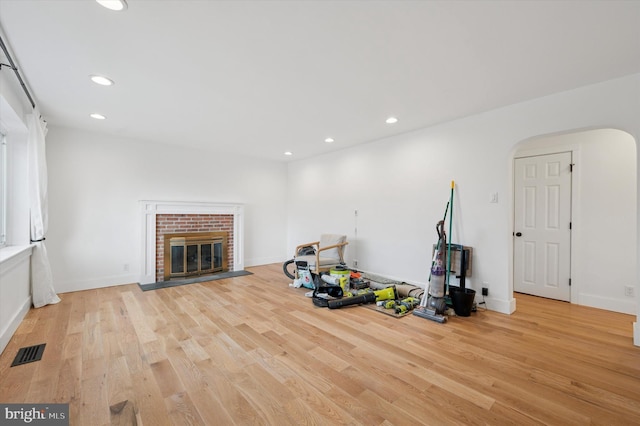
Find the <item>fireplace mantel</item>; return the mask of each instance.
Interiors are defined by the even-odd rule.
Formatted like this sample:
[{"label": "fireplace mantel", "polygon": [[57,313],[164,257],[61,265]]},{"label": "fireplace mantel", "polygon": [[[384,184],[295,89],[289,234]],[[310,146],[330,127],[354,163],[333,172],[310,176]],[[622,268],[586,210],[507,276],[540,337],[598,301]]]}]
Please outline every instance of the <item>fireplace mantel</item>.
[{"label": "fireplace mantel", "polygon": [[173,202],[144,200],[139,202],[140,208],[140,216],[142,231],[142,243],[140,284],[147,284],[156,282],[156,216],[160,214],[199,214],[222,215],[233,215],[235,242],[233,246],[233,271],[244,270],[244,206],[240,204],[196,202]]}]

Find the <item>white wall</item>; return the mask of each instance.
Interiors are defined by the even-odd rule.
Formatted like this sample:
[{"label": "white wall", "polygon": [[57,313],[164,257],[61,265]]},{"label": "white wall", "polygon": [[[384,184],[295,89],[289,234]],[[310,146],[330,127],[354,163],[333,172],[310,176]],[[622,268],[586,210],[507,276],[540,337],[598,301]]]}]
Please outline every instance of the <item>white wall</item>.
[{"label": "white wall", "polygon": [[600,129],[541,137],[521,143],[517,148],[516,156],[538,155],[544,153],[572,151],[574,165],[573,182],[572,241],[572,275],[571,302],[575,303],[630,314],[636,314],[636,299],[625,295],[625,286],[634,286],[637,279],[637,218],[636,145],[632,136],[623,131],[611,129]]},{"label": "white wall", "polygon": [[[350,262],[357,251],[360,269],[421,284],[427,282],[430,259],[430,245],[436,241],[435,224],[442,217],[449,194],[449,181],[456,180],[453,242],[474,246],[473,275],[467,282],[473,288],[489,287],[488,308],[509,314],[516,308],[512,292],[512,165],[514,148],[518,143],[536,136],[589,128],[616,128],[626,131],[638,141],[640,129],[640,73],[631,76],[545,97],[363,145],[313,159],[293,162],[289,166],[288,250],[291,254],[296,244],[325,232],[346,232],[351,242],[346,256]],[[354,209],[358,209],[358,239],[354,234]],[[489,203],[492,192],[498,192],[499,203]],[[615,223],[616,212],[606,209]]]},{"label": "white wall", "polygon": [[49,175],[49,233],[47,240],[55,287],[59,293],[139,281],[141,236],[138,201],[147,200],[213,202],[245,204],[245,265],[250,266],[281,261],[285,257],[286,207],[286,167],[283,163],[271,162],[244,157],[233,157],[200,150],[192,150],[132,140],[127,140],[71,129],[51,127],[47,136],[47,155]]}]

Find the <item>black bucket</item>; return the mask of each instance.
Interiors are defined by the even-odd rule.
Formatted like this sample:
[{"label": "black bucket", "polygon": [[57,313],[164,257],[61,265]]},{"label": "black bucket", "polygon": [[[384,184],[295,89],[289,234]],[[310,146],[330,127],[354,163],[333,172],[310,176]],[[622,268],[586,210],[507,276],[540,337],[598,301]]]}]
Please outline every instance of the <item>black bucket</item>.
[{"label": "black bucket", "polygon": [[454,310],[457,316],[469,317],[473,307],[473,305],[476,291],[472,289],[461,289],[457,287],[449,287],[449,292]]}]

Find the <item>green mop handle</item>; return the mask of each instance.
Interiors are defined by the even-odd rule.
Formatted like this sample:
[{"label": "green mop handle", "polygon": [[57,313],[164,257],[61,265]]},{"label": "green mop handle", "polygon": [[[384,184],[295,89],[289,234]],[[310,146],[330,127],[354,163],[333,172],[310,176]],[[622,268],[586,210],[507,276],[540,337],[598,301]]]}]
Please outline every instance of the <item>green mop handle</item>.
[{"label": "green mop handle", "polygon": [[449,285],[449,277],[451,270],[451,250],[452,230],[453,208],[453,199],[455,183],[452,179],[451,184],[451,191],[449,204],[450,208],[449,219],[449,237],[447,243],[447,267],[445,283],[446,285],[446,290],[448,293]]}]

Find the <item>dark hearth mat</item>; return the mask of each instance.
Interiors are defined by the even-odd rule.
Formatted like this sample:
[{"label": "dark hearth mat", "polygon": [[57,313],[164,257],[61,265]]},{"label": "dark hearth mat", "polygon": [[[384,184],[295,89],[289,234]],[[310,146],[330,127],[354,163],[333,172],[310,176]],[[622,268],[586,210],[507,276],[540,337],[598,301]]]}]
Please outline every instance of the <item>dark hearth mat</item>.
[{"label": "dark hearth mat", "polygon": [[228,278],[238,277],[239,276],[252,275],[252,273],[248,271],[243,270],[241,271],[233,271],[220,273],[211,275],[188,279],[164,281],[147,284],[138,284],[142,291],[146,291],[178,286],[189,284],[205,282]]}]

